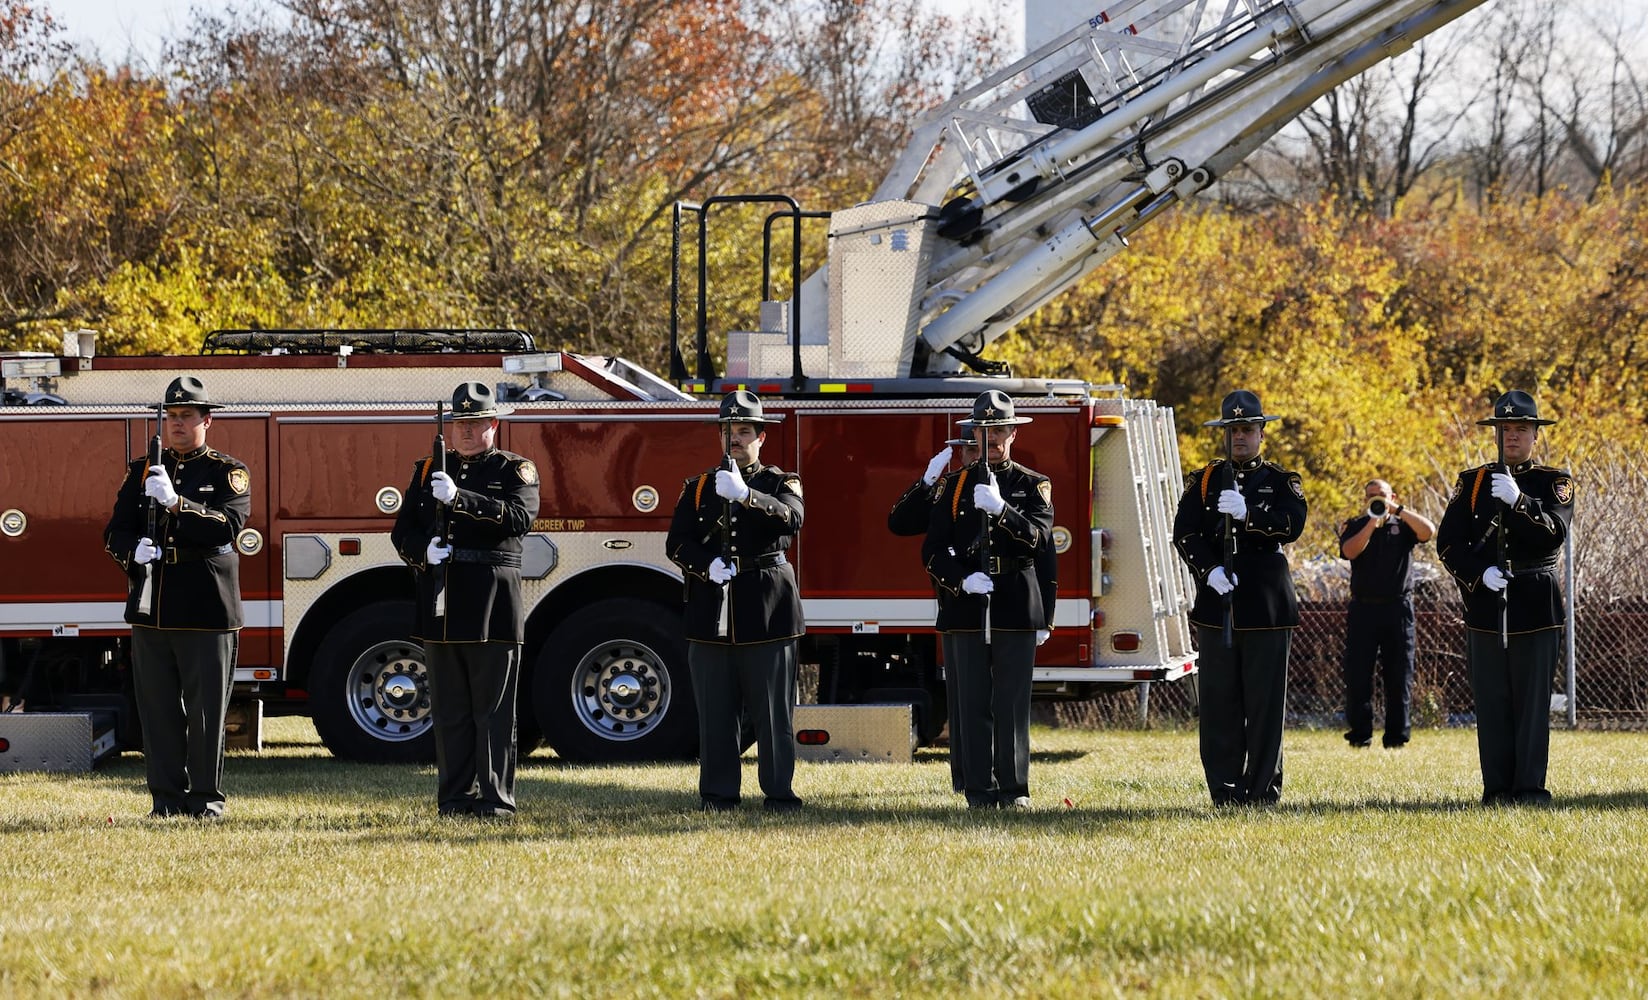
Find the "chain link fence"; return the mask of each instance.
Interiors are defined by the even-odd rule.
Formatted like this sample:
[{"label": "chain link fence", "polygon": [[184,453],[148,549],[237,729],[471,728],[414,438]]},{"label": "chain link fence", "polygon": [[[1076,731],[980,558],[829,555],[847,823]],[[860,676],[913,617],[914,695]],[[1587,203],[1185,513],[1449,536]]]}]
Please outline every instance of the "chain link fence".
[{"label": "chain link fence", "polygon": [[[1574,714],[1577,727],[1598,729],[1648,729],[1648,593],[1606,598],[1581,583],[1574,609]],[[1301,622],[1293,635],[1289,664],[1287,714],[1289,726],[1344,728],[1345,689],[1342,665],[1348,603],[1348,566],[1344,561],[1320,555],[1295,568],[1295,581],[1301,600]],[[1474,707],[1464,653],[1463,607],[1456,588],[1427,545],[1415,552],[1416,667],[1412,696],[1413,727],[1474,726]],[[1139,726],[1141,691],[1113,692],[1088,702],[1037,703],[1037,720],[1053,726]],[[1151,685],[1148,692],[1148,725],[1188,724],[1194,720],[1194,688],[1188,681]],[[1565,638],[1552,692],[1566,696],[1568,642]],[[1376,729],[1383,726],[1383,693],[1376,669],[1373,698]],[[1557,700],[1552,725],[1567,725],[1566,701]]]}]

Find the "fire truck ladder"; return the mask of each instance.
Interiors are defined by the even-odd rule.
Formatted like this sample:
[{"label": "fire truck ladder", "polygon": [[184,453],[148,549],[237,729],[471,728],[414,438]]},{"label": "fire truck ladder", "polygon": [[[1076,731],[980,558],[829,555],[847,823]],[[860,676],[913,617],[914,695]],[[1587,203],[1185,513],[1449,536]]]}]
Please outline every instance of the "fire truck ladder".
[{"label": "fire truck ladder", "polygon": [[[1479,5],[1483,0],[1122,0],[954,98],[915,125],[913,138],[868,203],[832,216],[829,275],[815,273],[802,293],[803,307],[828,299],[829,343],[850,344],[856,373],[884,377],[956,373],[963,364],[984,370],[979,352],[1039,307],[1127,246],[1127,237],[1163,211],[1203,190],[1331,89]],[[914,273],[908,290],[890,291],[888,275]]]}]

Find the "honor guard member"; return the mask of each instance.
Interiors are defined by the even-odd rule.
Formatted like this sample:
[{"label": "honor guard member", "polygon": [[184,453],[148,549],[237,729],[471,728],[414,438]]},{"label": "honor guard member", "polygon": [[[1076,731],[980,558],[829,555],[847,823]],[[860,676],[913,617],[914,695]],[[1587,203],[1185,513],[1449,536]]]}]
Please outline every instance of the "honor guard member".
[{"label": "honor guard member", "polygon": [[1283,783],[1282,740],[1291,631],[1298,623],[1297,600],[1282,545],[1297,540],[1303,529],[1308,508],[1299,476],[1260,458],[1265,424],[1280,417],[1264,414],[1256,394],[1240,389],[1223,398],[1220,418],[1203,424],[1224,430],[1227,457],[1187,474],[1174,525],[1175,548],[1200,585],[1190,618],[1196,626],[1199,655],[1200,755],[1213,804],[1277,803]]},{"label": "honor guard member", "polygon": [[1484,805],[1511,802],[1542,804],[1552,801],[1545,784],[1548,763],[1550,695],[1565,620],[1564,600],[1557,576],[1557,558],[1570,529],[1575,490],[1569,471],[1535,463],[1532,456],[1540,428],[1557,422],[1539,417],[1536,401],[1526,392],[1512,389],[1495,402],[1493,414],[1477,424],[1494,427],[1502,461],[1463,471],[1457,480],[1436,536],[1439,556],[1456,581],[1465,606],[1466,654],[1475,706]]},{"label": "honor guard member", "polygon": [[[933,456],[924,472],[898,499],[888,517],[888,530],[896,536],[924,536],[930,523],[932,509],[938,498],[937,486],[948,466],[952,453],[956,448],[962,465],[976,461],[979,455],[976,441],[972,438],[961,437],[947,440],[943,451]],[[959,741],[960,723],[956,709],[958,700],[948,692],[946,699],[948,740],[953,792],[962,793],[965,787]]]},{"label": "honor guard member", "polygon": [[222,781],[225,722],[243,618],[239,582],[239,555],[233,543],[252,510],[249,475],[243,462],[206,446],[213,410],[223,405],[211,401],[201,380],[179,376],[165,389],[163,426],[157,428],[158,462],[146,456],[130,462],[105,531],[105,549],[127,572],[130,585],[124,620],[132,625],[132,671],[153,817],[187,815],[203,819],[220,819],[226,809]]},{"label": "honor guard member", "polygon": [[802,526],[805,512],[799,476],[759,462],[766,426],[780,420],[765,417],[758,397],[742,389],[724,397],[716,419],[723,461],[717,467],[685,481],[666,539],[667,556],[683,570],[685,582],[685,632],[700,733],[700,807],[707,810],[733,810],[740,802],[741,717],[753,721],[758,747],[758,781],[768,810],[793,810],[803,805],[792,789],[795,760],[793,714],[796,695],[797,639],[806,630],[796,578],[785,554]]},{"label": "honor guard member", "polygon": [[1052,609],[1037,572],[1052,529],[1053,511],[1049,478],[1010,460],[1016,427],[1032,420],[1015,416],[1013,400],[997,389],[978,395],[970,418],[957,422],[975,436],[983,458],[941,479],[921,554],[938,595],[938,622],[958,731],[952,731],[951,754],[961,754],[964,791],[970,808],[1028,807],[1029,723],[1035,648],[1051,634]]},{"label": "honor guard member", "polygon": [[522,542],[539,510],[539,475],[531,460],[496,447],[499,417],[512,411],[497,404],[493,388],[481,382],[464,382],[453,391],[450,430],[453,447],[418,461],[390,539],[415,574],[417,597],[414,636],[422,642],[428,667],[438,774],[437,802],[439,815],[509,818],[515,814],[516,702],[525,624],[521,588]]}]

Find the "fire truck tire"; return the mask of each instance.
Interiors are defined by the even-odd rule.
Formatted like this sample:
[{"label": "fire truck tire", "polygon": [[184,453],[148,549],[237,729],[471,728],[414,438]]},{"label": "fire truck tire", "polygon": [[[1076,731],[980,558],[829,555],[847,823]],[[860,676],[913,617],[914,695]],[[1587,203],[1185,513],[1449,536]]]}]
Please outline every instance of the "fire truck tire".
[{"label": "fire truck tire", "polygon": [[697,753],[697,718],[679,612],[649,601],[609,598],[567,617],[548,637],[538,653],[532,685],[534,708],[545,739],[561,758],[582,762],[611,762],[690,758]]},{"label": "fire truck tire", "polygon": [[323,742],[334,755],[343,759],[380,763],[428,763],[435,759],[427,670],[421,646],[404,635],[413,619],[413,606],[407,601],[385,601],[364,606],[336,623],[327,635],[315,657],[308,687],[312,720]]}]

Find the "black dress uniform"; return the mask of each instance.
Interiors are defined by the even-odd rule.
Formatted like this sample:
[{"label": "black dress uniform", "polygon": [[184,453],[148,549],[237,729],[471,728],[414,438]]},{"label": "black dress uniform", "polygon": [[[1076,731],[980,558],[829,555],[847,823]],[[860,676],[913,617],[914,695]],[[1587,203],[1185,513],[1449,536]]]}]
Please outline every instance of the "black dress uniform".
[{"label": "black dress uniform", "polygon": [[[943,479],[942,475],[931,484],[923,477],[919,478],[901,494],[888,516],[888,529],[892,534],[903,537],[922,536],[926,534]],[[958,701],[952,691],[946,691],[947,725],[950,749],[949,757],[953,790],[960,794],[965,788],[960,739],[961,722],[957,708]],[[945,444],[952,448],[973,444],[969,438],[948,439]]]},{"label": "black dress uniform", "polygon": [[[951,754],[961,754],[964,789],[969,806],[1028,805],[1029,726],[1032,680],[1038,631],[1052,629],[1052,608],[1037,567],[1046,567],[1053,516],[1049,478],[1007,459],[990,468],[1005,505],[999,514],[987,517],[975,504],[975,488],[989,480],[979,462],[941,478],[922,550],[923,560],[938,596],[937,629],[941,635],[958,732],[952,728]],[[989,390],[976,399],[973,418],[959,422],[969,429],[1030,423],[1030,418],[1015,417],[1012,400],[999,390]],[[963,582],[976,571],[988,574],[993,588],[987,597],[966,592]],[[988,607],[989,639],[984,638]],[[989,560],[983,553],[988,538]]]},{"label": "black dress uniform", "polygon": [[[390,538],[404,561],[415,570],[417,596],[414,634],[424,645],[430,680],[438,775],[438,811],[443,815],[512,816],[515,810],[514,782],[517,756],[515,711],[525,624],[521,587],[522,539],[530,530],[539,506],[539,477],[533,462],[519,455],[490,446],[470,458],[453,449],[446,452],[446,472],[457,488],[455,499],[445,506],[435,499],[430,480],[437,469],[431,456],[418,461]],[[460,384],[453,396],[453,420],[493,419],[510,411],[497,406],[493,390],[482,382]],[[428,548],[444,512],[449,557],[431,567]]]},{"label": "black dress uniform", "polygon": [[[164,450],[161,461],[179,499],[175,513],[159,508],[153,540],[159,556],[144,566],[133,558],[140,539],[148,536],[147,455],[131,461],[105,532],[105,548],[128,574],[129,588],[124,620],[131,624],[134,691],[142,727],[146,773],[154,815],[222,816],[225,806],[222,782],[225,722],[243,618],[235,540],[251,513],[250,481],[247,467],[237,459],[202,445],[184,454]],[[165,405],[195,407],[206,413],[215,408],[198,378],[180,377],[168,386]]]},{"label": "black dress uniform", "polygon": [[[1299,538],[1308,510],[1299,476],[1257,456],[1243,464],[1218,460],[1188,474],[1174,522],[1174,547],[1200,584],[1190,618],[1197,627],[1199,666],[1200,753],[1211,798],[1216,805],[1278,802],[1283,781],[1282,740],[1291,631],[1299,623],[1297,602],[1283,545]],[[1237,582],[1228,602],[1208,582],[1209,575],[1224,564],[1225,516],[1216,509],[1220,492],[1233,486],[1244,496],[1248,518],[1234,522],[1235,544],[1232,569]],[[1222,401],[1222,417],[1203,425],[1221,427],[1280,419],[1264,415],[1256,394],[1237,390]],[[1232,616],[1232,646],[1224,646],[1226,609]]]},{"label": "black dress uniform", "polygon": [[[796,697],[797,641],[806,629],[797,580],[785,554],[805,520],[802,487],[798,475],[752,461],[739,470],[749,493],[739,502],[724,500],[716,491],[717,467],[685,481],[666,538],[666,555],[682,569],[685,578],[684,613],[690,668],[700,727],[700,798],[703,809],[731,809],[740,803],[741,718],[748,716],[754,725],[758,752],[758,779],[767,808],[782,810],[802,805],[792,788],[795,760],[793,716]],[[764,418],[759,398],[742,389],[723,398],[716,422],[723,425],[778,423],[778,418]],[[719,559],[735,573],[724,586],[710,578],[711,564]]]},{"label": "black dress uniform", "polygon": [[[1457,583],[1464,603],[1468,662],[1474,699],[1484,804],[1510,801],[1544,803],[1552,798],[1545,786],[1548,761],[1550,694],[1565,621],[1564,601],[1557,573],[1557,558],[1570,527],[1575,490],[1569,471],[1524,461],[1509,470],[1521,494],[1509,508],[1491,493],[1493,474],[1507,468],[1497,463],[1461,472],[1437,532],[1438,555]],[[1557,422],[1539,418],[1535,401],[1528,393],[1512,390],[1496,401],[1494,416],[1478,424],[1527,423],[1538,427]],[[1500,563],[1499,526],[1504,530],[1504,559],[1510,567],[1503,600],[1483,582],[1484,572]]]}]

